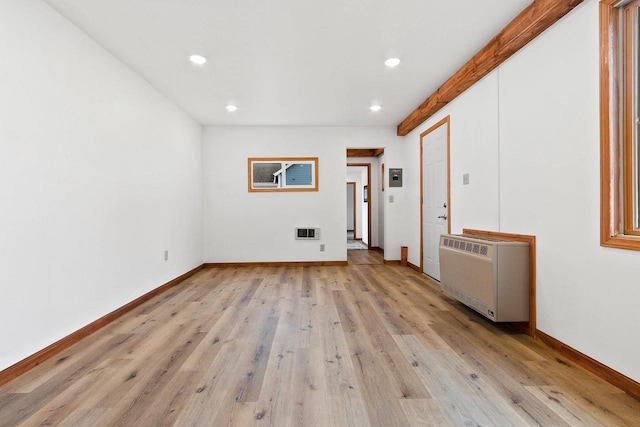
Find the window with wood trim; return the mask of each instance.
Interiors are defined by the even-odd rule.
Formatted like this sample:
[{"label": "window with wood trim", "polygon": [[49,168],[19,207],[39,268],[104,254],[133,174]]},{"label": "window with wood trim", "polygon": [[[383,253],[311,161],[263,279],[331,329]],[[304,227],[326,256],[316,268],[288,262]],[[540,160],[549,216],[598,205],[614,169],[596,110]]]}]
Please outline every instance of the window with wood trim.
[{"label": "window with wood trim", "polygon": [[623,68],[623,97],[622,117],[623,157],[624,219],[624,235],[640,235],[638,216],[638,187],[638,128],[639,124],[638,111],[638,54],[639,18],[640,0],[636,0],[627,4],[622,8],[623,12],[622,58]]},{"label": "window with wood trim", "polygon": [[248,186],[249,192],[270,191],[318,191],[318,158],[305,157],[295,158],[248,158]]},{"label": "window with wood trim", "polygon": [[618,0],[602,0],[600,4],[600,62],[601,84],[600,90],[601,114],[601,245],[626,249],[640,250],[640,198],[638,134],[639,130],[638,62],[640,45],[640,0],[622,2]]}]

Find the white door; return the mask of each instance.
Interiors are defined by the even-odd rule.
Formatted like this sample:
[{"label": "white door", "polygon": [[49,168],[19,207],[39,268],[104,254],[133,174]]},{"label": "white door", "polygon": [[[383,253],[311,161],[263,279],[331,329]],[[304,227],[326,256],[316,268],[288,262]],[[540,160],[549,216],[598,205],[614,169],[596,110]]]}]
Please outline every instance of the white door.
[{"label": "white door", "polygon": [[436,280],[440,281],[440,268],[438,247],[440,235],[448,233],[447,202],[448,198],[447,189],[448,180],[447,163],[448,122],[446,122],[422,137],[423,187],[422,201],[423,205],[422,216],[423,234],[422,250],[423,256],[423,272]]}]

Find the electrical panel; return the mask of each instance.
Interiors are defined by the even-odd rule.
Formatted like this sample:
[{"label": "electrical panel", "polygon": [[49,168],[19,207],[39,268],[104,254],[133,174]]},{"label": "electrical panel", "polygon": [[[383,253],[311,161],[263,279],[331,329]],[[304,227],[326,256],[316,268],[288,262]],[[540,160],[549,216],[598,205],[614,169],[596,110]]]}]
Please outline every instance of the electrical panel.
[{"label": "electrical panel", "polygon": [[403,172],[402,168],[389,168],[389,187],[402,187],[402,179]]}]

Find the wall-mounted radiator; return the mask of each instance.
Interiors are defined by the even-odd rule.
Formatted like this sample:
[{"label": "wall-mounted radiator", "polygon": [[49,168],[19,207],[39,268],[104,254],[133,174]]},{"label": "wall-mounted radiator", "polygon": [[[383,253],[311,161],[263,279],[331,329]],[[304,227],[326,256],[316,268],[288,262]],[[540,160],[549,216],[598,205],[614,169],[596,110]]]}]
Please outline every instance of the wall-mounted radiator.
[{"label": "wall-mounted radiator", "polygon": [[486,317],[496,322],[511,321],[529,321],[529,243],[466,235],[441,235],[439,249],[441,279],[441,286],[443,291]]}]

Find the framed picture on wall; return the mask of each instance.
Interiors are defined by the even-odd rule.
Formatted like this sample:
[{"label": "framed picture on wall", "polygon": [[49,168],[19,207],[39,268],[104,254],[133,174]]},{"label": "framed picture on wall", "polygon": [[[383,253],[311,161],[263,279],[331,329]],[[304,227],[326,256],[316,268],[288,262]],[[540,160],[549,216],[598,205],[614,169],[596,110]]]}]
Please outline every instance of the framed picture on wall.
[{"label": "framed picture on wall", "polygon": [[364,202],[367,203],[368,201],[368,187],[369,186],[365,185],[363,191],[364,198]]}]

